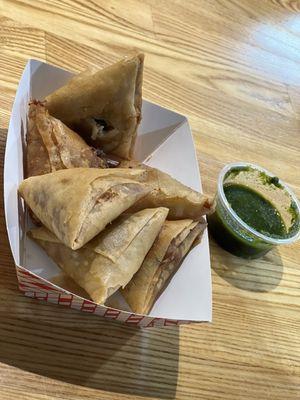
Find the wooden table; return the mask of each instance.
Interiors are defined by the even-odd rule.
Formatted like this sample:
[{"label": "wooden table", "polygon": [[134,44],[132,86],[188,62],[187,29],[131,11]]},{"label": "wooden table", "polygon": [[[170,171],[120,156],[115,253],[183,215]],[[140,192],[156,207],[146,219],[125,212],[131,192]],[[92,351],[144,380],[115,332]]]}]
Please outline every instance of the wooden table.
[{"label": "wooden table", "polygon": [[[212,196],[215,190],[217,175],[225,163],[242,160],[258,163],[273,171],[289,183],[300,197],[300,2],[295,0],[184,0],[178,1],[150,0],[70,1],[24,0],[8,1],[0,0],[0,155],[2,168],[8,122],[15,91],[23,68],[28,58],[35,58],[79,72],[89,65],[105,65],[118,59],[134,49],[142,49],[146,54],[144,97],[187,115],[192,127],[202,174],[204,190]],[[258,261],[244,261],[225,253],[211,241],[211,252],[213,283],[213,323],[174,328],[139,330],[59,307],[43,304],[23,297],[18,290],[12,259],[6,235],[1,192],[0,229],[0,399],[137,399],[145,397],[155,399],[273,399],[300,399],[300,243],[274,251]]]}]

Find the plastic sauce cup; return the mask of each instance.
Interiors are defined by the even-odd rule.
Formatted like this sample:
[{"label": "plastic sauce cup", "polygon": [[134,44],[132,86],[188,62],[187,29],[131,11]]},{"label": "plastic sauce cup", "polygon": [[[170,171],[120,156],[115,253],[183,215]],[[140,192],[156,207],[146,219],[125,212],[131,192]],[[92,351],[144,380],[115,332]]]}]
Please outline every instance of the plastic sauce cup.
[{"label": "plastic sauce cup", "polygon": [[261,257],[274,247],[278,245],[291,244],[300,238],[300,206],[297,198],[290,188],[286,184],[280,180],[277,182],[282,186],[281,190],[286,191],[290,197],[296,216],[291,233],[283,237],[276,237],[268,236],[257,231],[242,220],[231,207],[225,196],[224,189],[224,181],[231,171],[250,168],[258,171],[264,173],[267,177],[274,178],[275,175],[261,167],[250,163],[245,163],[240,162],[226,165],[219,174],[217,193],[215,197],[215,210],[213,214],[208,217],[208,227],[210,232],[218,244],[226,250],[237,256],[249,259]]}]

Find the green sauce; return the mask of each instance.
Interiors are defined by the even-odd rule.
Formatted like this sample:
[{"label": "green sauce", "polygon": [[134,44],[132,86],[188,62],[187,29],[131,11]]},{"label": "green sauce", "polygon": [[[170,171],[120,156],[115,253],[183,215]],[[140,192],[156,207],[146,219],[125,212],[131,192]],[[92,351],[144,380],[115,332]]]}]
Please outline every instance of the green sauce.
[{"label": "green sauce", "polygon": [[[258,258],[265,254],[276,244],[278,239],[287,239],[292,237],[300,230],[300,218],[297,205],[285,189],[276,176],[269,176],[264,172],[247,165],[243,166],[233,166],[223,177],[223,193],[217,192],[215,212],[208,217],[208,226],[210,233],[221,247],[238,256],[245,258]],[[241,224],[233,214],[232,209],[246,225]],[[224,200],[224,195],[229,205]]]},{"label": "green sauce", "polygon": [[256,240],[252,240],[247,236],[245,237],[240,233],[231,227],[222,214],[221,214],[219,209],[217,209],[212,215],[208,216],[208,226],[210,234],[214,237],[215,241],[223,248],[233,254],[239,257],[242,257],[247,259],[258,258],[262,256],[268,252],[273,246],[262,241]]},{"label": "green sauce", "polygon": [[[230,206],[245,223],[259,232],[267,236],[281,238],[287,235],[286,229],[283,221],[277,209],[268,201],[255,191],[246,186],[235,184],[224,186],[224,193]],[[217,207],[215,212],[208,218],[208,224],[210,232],[218,244],[226,250],[238,256],[246,258],[257,258],[267,253],[273,246],[253,236],[248,231],[233,227],[229,218]]]},{"label": "green sauce", "polygon": [[231,207],[236,213],[245,223],[259,232],[265,235],[273,237],[284,237],[287,233],[284,223],[277,209],[268,201],[255,191],[245,186],[234,184],[224,187],[224,193]]}]

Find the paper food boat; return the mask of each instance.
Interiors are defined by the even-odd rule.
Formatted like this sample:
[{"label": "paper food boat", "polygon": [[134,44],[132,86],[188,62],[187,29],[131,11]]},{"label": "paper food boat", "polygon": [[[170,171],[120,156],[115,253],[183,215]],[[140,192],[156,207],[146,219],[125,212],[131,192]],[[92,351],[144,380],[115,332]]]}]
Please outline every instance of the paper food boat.
[{"label": "paper food boat", "polygon": [[[20,289],[26,296],[72,308],[141,327],[176,325],[183,323],[211,321],[211,277],[208,238],[206,230],[200,243],[190,252],[166,289],[156,302],[150,314],[146,316],[98,305],[69,292],[47,281],[61,271],[36,244],[25,236],[30,222],[22,200],[18,197],[17,190],[19,184],[23,179],[23,154],[27,123],[28,102],[32,98],[42,99],[48,94],[64,84],[73,75],[69,72],[35,60],[29,60],[24,70],[15,98],[8,133],[5,157],[4,174],[4,192],[6,223],[11,249],[14,259]],[[139,129],[135,155],[137,159],[168,173],[186,185],[201,192],[201,181],[192,137],[187,118],[150,102],[143,100],[143,119]]]}]

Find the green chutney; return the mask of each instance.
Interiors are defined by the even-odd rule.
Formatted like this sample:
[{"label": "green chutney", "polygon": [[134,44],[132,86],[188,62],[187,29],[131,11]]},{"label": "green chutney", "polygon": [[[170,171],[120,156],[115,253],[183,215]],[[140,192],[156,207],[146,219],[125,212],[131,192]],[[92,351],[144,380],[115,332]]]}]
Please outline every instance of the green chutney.
[{"label": "green chutney", "polygon": [[248,187],[236,184],[233,184],[223,187],[225,196],[231,207],[235,212],[245,223],[259,232],[270,237],[281,237],[286,235],[287,233],[284,222],[276,208],[267,200],[257,192]]},{"label": "green chutney", "polygon": [[[248,187],[237,184],[230,184],[223,187],[225,196],[230,206],[241,219],[248,225],[264,235],[277,238],[286,236],[287,232],[283,221],[277,209],[267,200],[254,190]],[[218,244],[226,250],[238,256],[245,258],[257,258],[262,256],[268,252],[273,246],[256,237],[251,235],[248,231],[235,228],[218,206],[215,211],[208,219],[208,224],[210,232]]]},{"label": "green chutney", "polygon": [[300,214],[296,198],[287,190],[279,179],[260,168],[246,163],[238,163],[229,165],[219,174],[218,189],[215,199],[215,212],[208,217],[208,229],[218,244],[226,250],[240,257],[251,259],[260,257],[279,244],[289,243],[296,239],[300,229]]}]

